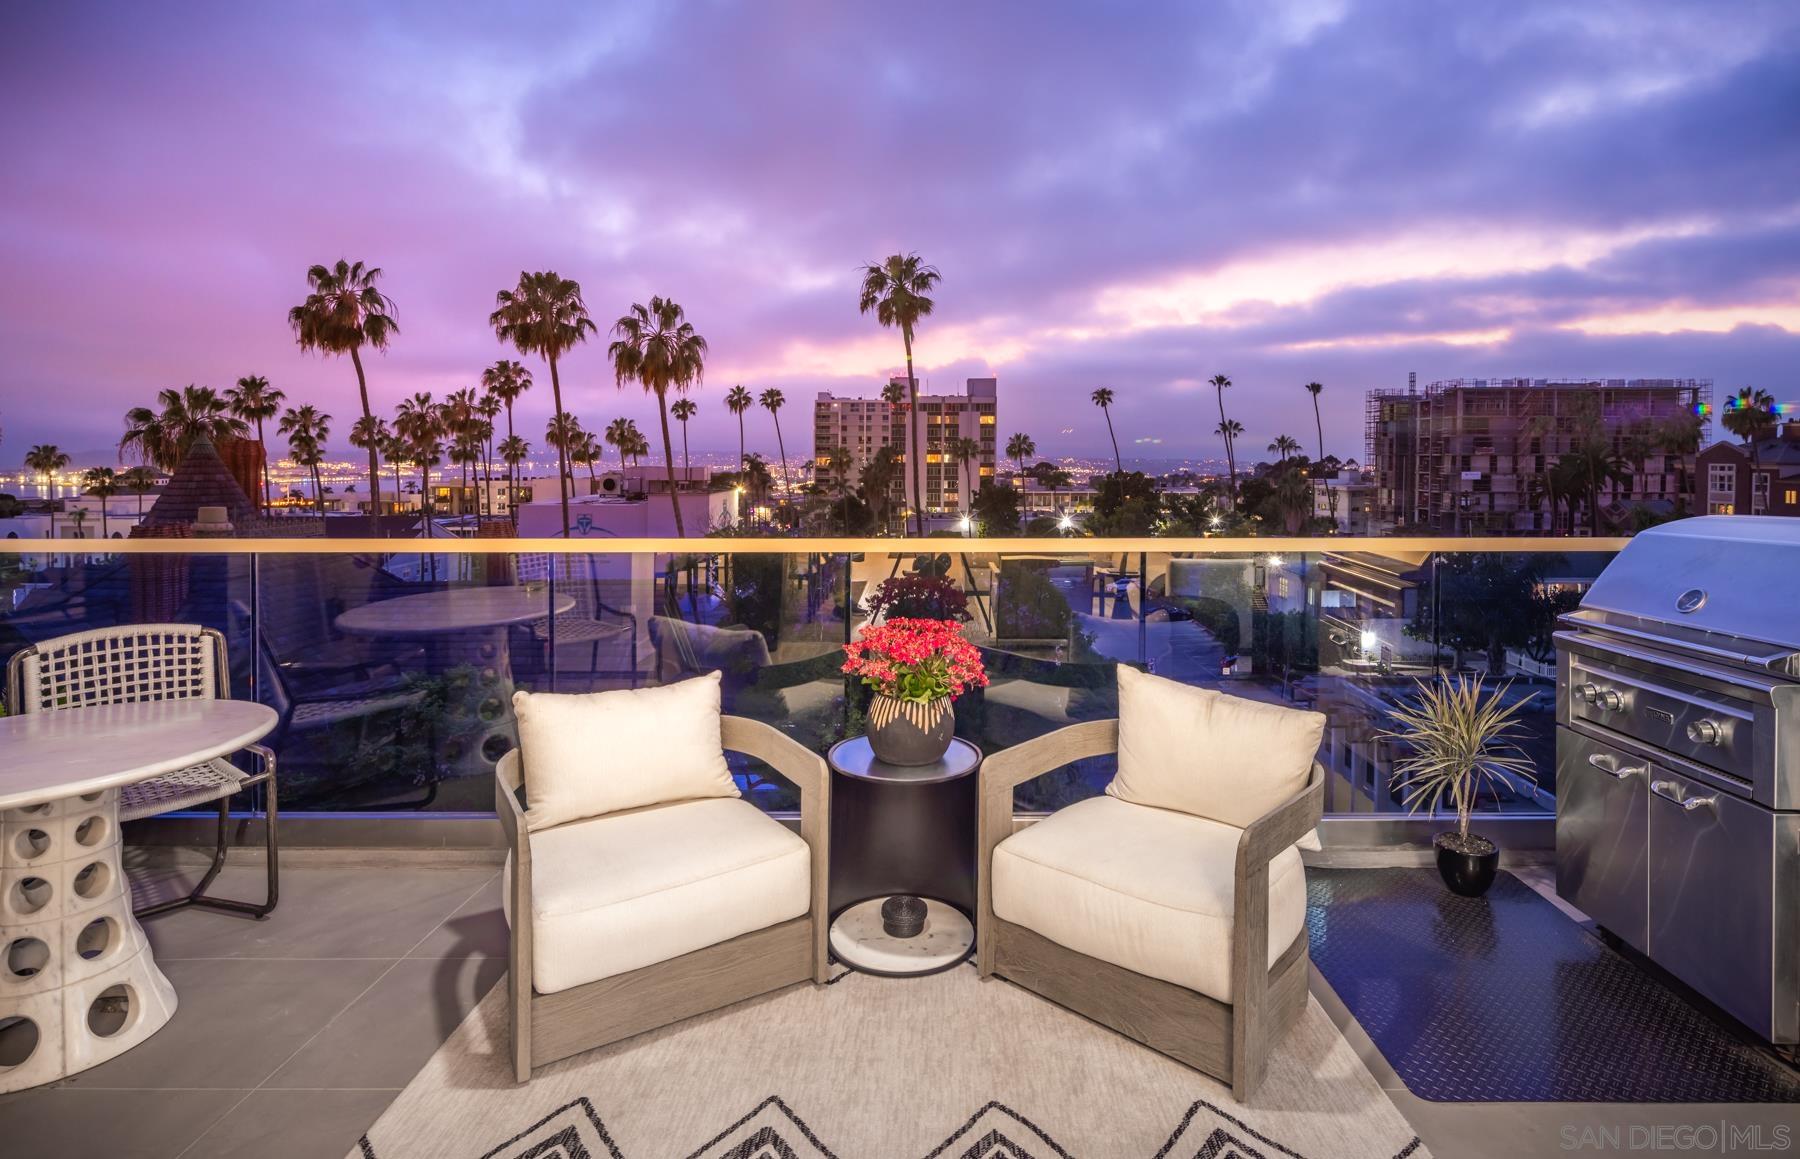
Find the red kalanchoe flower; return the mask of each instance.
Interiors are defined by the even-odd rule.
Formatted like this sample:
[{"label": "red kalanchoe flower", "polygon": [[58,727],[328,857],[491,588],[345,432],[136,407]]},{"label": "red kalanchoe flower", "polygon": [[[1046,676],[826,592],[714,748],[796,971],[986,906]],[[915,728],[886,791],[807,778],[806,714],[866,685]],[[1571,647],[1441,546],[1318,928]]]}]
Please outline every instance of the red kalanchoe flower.
[{"label": "red kalanchoe flower", "polygon": [[960,625],[953,621],[898,618],[864,630],[860,639],[844,646],[847,659],[841,671],[858,677],[874,691],[903,700],[925,702],[961,695],[967,688],[985,686],[988,682],[978,648],[961,636]]}]

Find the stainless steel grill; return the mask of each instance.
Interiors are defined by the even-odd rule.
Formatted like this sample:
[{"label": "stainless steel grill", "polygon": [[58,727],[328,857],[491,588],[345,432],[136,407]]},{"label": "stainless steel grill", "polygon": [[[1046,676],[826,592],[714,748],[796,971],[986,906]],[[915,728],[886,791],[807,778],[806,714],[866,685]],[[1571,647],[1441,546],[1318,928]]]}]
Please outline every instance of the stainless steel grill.
[{"label": "stainless steel grill", "polygon": [[1557,885],[1562,897],[1773,1043],[1800,1043],[1800,519],[1711,515],[1664,525],[1639,534],[1606,569],[1556,635],[1559,663]]}]

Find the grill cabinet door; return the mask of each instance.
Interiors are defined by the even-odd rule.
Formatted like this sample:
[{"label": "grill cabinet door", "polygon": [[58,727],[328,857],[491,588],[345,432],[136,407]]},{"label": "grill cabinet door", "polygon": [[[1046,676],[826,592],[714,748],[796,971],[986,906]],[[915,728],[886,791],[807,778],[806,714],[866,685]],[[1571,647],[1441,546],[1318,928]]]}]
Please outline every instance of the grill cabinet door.
[{"label": "grill cabinet door", "polygon": [[1654,771],[1649,762],[1565,727],[1557,727],[1556,881],[1558,894],[1640,952],[1647,948],[1648,867],[1647,785]]},{"label": "grill cabinet door", "polygon": [[1767,1039],[1773,1036],[1773,943],[1775,884],[1775,813],[1692,779],[1654,768],[1651,775],[1650,822],[1651,863],[1649,953],[1663,967]]}]

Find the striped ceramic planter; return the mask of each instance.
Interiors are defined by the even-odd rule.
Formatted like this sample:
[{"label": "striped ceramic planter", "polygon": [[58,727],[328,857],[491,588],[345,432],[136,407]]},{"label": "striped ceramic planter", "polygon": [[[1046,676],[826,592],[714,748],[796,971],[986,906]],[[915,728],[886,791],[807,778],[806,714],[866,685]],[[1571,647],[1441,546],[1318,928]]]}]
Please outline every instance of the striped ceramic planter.
[{"label": "striped ceramic planter", "polygon": [[930,765],[942,759],[954,735],[955,717],[950,698],[945,697],[926,703],[904,701],[881,694],[875,694],[868,713],[870,746],[877,758],[887,764],[906,766]]}]

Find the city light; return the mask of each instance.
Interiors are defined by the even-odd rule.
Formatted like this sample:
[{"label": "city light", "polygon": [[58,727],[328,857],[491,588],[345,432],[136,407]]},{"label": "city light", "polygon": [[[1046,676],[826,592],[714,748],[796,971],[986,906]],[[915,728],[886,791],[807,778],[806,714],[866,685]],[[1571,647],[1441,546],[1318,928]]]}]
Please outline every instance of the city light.
[{"label": "city light", "polygon": [[1360,637],[1360,644],[1361,650],[1365,653],[1371,652],[1376,648],[1378,641],[1376,633],[1370,630],[1362,630]]},{"label": "city light", "polygon": [[1067,531],[1072,529],[1074,524],[1072,518],[1067,514],[1063,514],[1058,521],[1058,528],[1063,531]]},{"label": "city light", "polygon": [[1275,554],[1271,554],[1267,559],[1268,566],[1273,567],[1280,567],[1284,565],[1284,559],[1281,555]]}]

